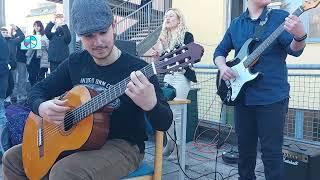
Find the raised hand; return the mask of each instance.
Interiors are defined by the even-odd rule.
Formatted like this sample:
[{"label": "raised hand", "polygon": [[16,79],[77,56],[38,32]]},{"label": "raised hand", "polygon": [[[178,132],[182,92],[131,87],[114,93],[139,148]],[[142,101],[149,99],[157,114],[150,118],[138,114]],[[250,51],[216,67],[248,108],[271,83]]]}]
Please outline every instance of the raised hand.
[{"label": "raised hand", "polygon": [[55,24],[56,22],[56,20],[57,18],[55,13],[52,18],[51,22]]},{"label": "raised hand", "polygon": [[10,24],[10,25],[13,30],[17,30],[17,26],[13,24]]}]

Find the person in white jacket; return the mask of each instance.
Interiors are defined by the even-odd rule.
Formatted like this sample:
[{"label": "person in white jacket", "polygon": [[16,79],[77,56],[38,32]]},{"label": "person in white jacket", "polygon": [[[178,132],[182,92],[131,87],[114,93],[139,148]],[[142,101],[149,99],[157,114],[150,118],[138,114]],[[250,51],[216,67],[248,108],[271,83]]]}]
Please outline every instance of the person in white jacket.
[{"label": "person in white jacket", "polygon": [[34,49],[29,49],[27,53],[26,52],[27,60],[27,65],[29,76],[29,81],[31,85],[32,86],[39,81],[40,81],[45,78],[45,74],[47,73],[48,69],[50,66],[48,59],[48,50],[49,42],[45,35],[44,28],[44,27],[41,21],[35,21],[33,26],[34,28],[33,34],[36,35],[41,35],[41,49],[36,50]]}]

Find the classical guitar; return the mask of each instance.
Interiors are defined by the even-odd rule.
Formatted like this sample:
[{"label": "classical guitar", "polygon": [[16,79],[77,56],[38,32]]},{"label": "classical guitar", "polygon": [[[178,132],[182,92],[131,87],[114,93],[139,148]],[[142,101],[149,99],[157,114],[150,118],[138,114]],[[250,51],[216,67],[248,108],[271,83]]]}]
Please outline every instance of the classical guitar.
[{"label": "classical guitar", "polygon": [[[235,58],[232,60],[226,63],[230,68],[236,72],[238,76],[236,78],[225,81],[220,79],[220,70],[218,73],[216,83],[218,91],[217,92],[221,99],[224,104],[232,106],[239,99],[241,92],[243,86],[248,82],[253,80],[257,78],[261,73],[257,72],[257,73],[250,73],[250,67],[254,65],[258,60],[259,56],[264,52],[264,50],[268,48],[284,30],[284,22],[266,39],[249,55],[249,48],[251,44],[255,41],[251,38],[246,41]],[[316,7],[320,4],[320,0],[307,0],[298,8],[293,12],[293,15],[300,16],[304,12],[311,9]]]},{"label": "classical guitar", "polygon": [[[47,174],[50,169],[57,160],[66,153],[71,153],[75,151],[86,150],[92,150],[101,148],[104,144],[108,136],[109,128],[109,116],[107,115],[103,119],[94,117],[94,112],[98,111],[102,111],[107,114],[113,110],[106,105],[125,93],[126,85],[130,82],[129,76],[127,78],[110,87],[99,94],[92,90],[80,85],[73,88],[63,95],[61,99],[68,99],[68,106],[73,108],[66,115],[62,125],[58,125],[50,122],[32,113],[30,113],[26,122],[24,130],[22,148],[22,156],[24,169],[28,178],[32,180],[38,180]],[[194,43],[190,43],[164,55],[156,62],[148,65],[140,70],[148,78],[156,74],[168,73],[178,71],[185,67],[189,66],[200,61],[204,51],[202,46]]]}]

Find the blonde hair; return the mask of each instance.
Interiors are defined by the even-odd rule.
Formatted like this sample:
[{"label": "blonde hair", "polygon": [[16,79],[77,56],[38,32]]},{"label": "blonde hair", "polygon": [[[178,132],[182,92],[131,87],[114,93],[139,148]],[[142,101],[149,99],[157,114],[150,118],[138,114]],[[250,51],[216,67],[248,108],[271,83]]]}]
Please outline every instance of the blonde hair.
[{"label": "blonde hair", "polygon": [[184,43],[185,33],[187,32],[187,28],[186,26],[184,17],[180,10],[175,8],[171,8],[167,10],[165,14],[166,14],[170,11],[172,11],[176,14],[179,21],[179,22],[176,29],[172,31],[168,30],[165,26],[165,19],[162,26],[162,30],[160,34],[160,38],[164,38],[167,39],[168,43],[168,47],[164,47],[164,46],[161,42],[162,47],[161,52],[162,53],[167,50],[171,50],[175,48],[175,46],[180,45]]}]

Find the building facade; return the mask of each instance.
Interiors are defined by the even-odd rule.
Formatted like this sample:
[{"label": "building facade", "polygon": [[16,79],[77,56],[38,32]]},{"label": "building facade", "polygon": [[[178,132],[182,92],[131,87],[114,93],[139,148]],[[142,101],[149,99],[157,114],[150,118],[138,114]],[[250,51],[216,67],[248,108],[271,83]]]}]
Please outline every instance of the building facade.
[{"label": "building facade", "polygon": [[[216,47],[223,37],[226,30],[230,23],[231,19],[237,16],[245,10],[247,6],[247,0],[201,0],[197,1],[191,0],[173,0],[172,6],[181,9],[185,17],[189,29],[193,34],[196,42],[202,44],[205,48],[205,54],[201,63],[208,64],[212,64],[213,53]],[[287,60],[288,64],[319,64],[320,62],[316,56],[317,52],[320,52],[320,7],[304,13],[301,17],[309,36],[307,40],[307,46],[302,56],[296,58],[289,55]],[[303,0],[281,0],[283,1],[274,4],[273,8],[282,8],[290,12],[294,10],[303,3]],[[229,59],[232,59],[233,55],[231,52]]]},{"label": "building facade", "polygon": [[5,0],[0,0],[0,27],[5,26]]}]

